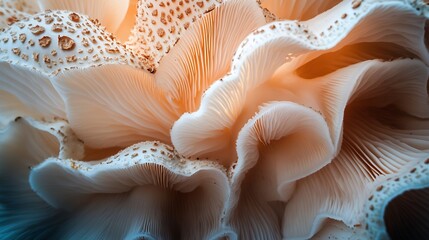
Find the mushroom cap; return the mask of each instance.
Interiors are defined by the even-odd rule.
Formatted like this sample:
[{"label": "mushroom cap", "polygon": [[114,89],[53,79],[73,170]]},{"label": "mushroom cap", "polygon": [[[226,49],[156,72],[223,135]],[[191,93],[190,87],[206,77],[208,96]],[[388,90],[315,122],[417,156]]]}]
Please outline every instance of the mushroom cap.
[{"label": "mushroom cap", "polygon": [[[213,161],[190,161],[180,156],[170,146],[155,142],[144,142],[132,146],[109,158],[99,161],[84,162],[70,159],[64,160],[53,158],[49,159],[33,169],[30,178],[31,185],[41,198],[56,208],[67,210],[74,213],[67,223],[68,227],[65,236],[69,237],[88,236],[85,230],[80,229],[88,223],[93,225],[90,236],[98,236],[124,238],[130,235],[148,234],[156,239],[161,238],[206,238],[215,230],[219,228],[223,205],[230,194],[228,180],[224,169]],[[94,216],[100,216],[105,215],[103,222],[94,223]],[[121,218],[121,224],[115,225],[117,218]],[[48,179],[57,179],[49,182]],[[143,216],[136,214],[139,211]],[[106,213],[106,209],[112,209]]]},{"label": "mushroom cap", "polygon": [[[396,44],[428,63],[429,59],[428,51],[422,51],[425,47],[423,40],[425,17],[420,16],[424,10],[419,8],[420,13],[406,1],[364,1],[359,8],[354,8],[350,1],[346,1],[321,15],[306,22],[282,21],[270,23],[256,30],[244,40],[235,53],[230,72],[211,85],[202,97],[200,106],[196,111],[183,114],[173,127],[171,134],[173,143],[179,152],[187,156],[197,156],[213,158],[216,156],[224,161],[229,161],[234,150],[225,150],[228,144],[232,147],[240,129],[254,114],[260,105],[266,102],[286,100],[293,101],[313,108],[325,115],[331,130],[331,136],[335,145],[339,147],[341,132],[341,103],[313,97],[308,92],[317,90],[319,86],[316,82],[302,81],[295,81],[295,85],[289,84],[280,89],[283,78],[275,79],[275,72],[284,69],[290,72],[296,65],[301,66],[308,61],[317,57],[324,51],[332,51],[340,49],[345,46],[362,42],[388,42]],[[346,18],[341,18],[344,11],[348,14]],[[191,131],[195,126],[199,126],[197,131]],[[402,28],[391,28],[395,25]],[[402,32],[410,33],[402,36]],[[399,15],[403,17],[390,17]],[[326,105],[327,109],[321,109]]]},{"label": "mushroom cap", "polygon": [[108,31],[112,33],[116,33],[116,32],[126,16],[130,2],[129,0],[115,1],[117,0],[50,0],[38,0],[38,3],[42,11],[49,10],[65,10],[72,11],[76,12],[80,14],[89,16],[94,19],[98,19],[104,27],[106,27]]},{"label": "mushroom cap", "polygon": [[130,51],[115,39],[112,34],[108,32],[102,27],[98,21],[77,13],[66,11],[47,11],[32,16],[31,18],[21,20],[19,23],[13,25],[0,34],[0,37],[3,43],[0,48],[0,61],[18,66],[22,66],[26,67],[30,70],[35,70],[50,75],[55,75],[62,71],[73,69],[79,69],[97,66],[108,63],[119,63],[137,67],[143,67],[142,62]]},{"label": "mushroom cap", "polygon": [[[52,0],[26,1],[0,0],[0,28],[7,27],[0,32],[0,201],[0,235],[13,239],[32,235],[62,239],[220,239],[280,239],[373,238],[426,236],[427,211],[429,140],[428,76],[429,54],[424,37],[429,8],[423,1],[398,0],[300,1],[247,1],[243,0],[171,1]],[[128,42],[124,44],[114,38],[114,34],[121,32],[121,40],[129,35],[118,26],[132,26],[131,5],[136,7],[137,20]],[[399,216],[414,217],[416,231],[394,231]],[[410,207],[407,196],[415,196],[418,201]],[[93,7],[103,3],[107,12]],[[100,18],[101,23],[82,14]],[[109,157],[119,147],[124,149]],[[397,211],[402,207],[413,211]],[[49,8],[74,10],[45,10]]]},{"label": "mushroom cap", "polygon": [[[120,146],[126,147],[137,142],[144,141],[158,140],[170,144],[170,129],[183,112],[198,108],[200,96],[218,77],[228,71],[229,61],[224,60],[231,58],[235,50],[243,38],[254,29],[263,24],[263,17],[258,6],[255,2],[247,2],[243,5],[234,0],[223,4],[192,24],[187,31],[181,33],[181,39],[166,57],[162,60],[158,73],[154,74],[119,63],[106,64],[102,66],[75,71],[68,71],[53,77],[53,84],[65,101],[68,119],[75,130],[90,147],[97,148]],[[224,38],[223,35],[230,35],[234,38]],[[214,34],[205,34],[210,31]],[[238,15],[238,10],[243,15]]]},{"label": "mushroom cap", "polygon": [[[17,116],[30,116],[37,119],[44,117],[54,117],[66,118],[66,111],[63,99],[52,84],[53,77],[60,72],[90,68],[105,64],[119,64],[131,66],[138,68],[142,66],[139,59],[124,46],[113,38],[97,21],[73,12],[63,11],[46,11],[21,20],[4,31],[0,33],[0,66],[2,73],[0,88],[1,95],[6,104],[2,108],[1,122],[5,123]],[[17,108],[13,111],[9,111],[12,105]]]}]

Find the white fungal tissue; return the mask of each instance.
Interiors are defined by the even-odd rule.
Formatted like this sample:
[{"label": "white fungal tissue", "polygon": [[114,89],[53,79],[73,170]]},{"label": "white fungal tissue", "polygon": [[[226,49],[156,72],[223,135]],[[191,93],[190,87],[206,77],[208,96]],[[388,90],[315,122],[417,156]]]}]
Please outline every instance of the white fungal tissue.
[{"label": "white fungal tissue", "polygon": [[429,61],[428,4],[421,0],[65,0],[0,0],[0,239],[268,239],[426,239],[429,235]]}]

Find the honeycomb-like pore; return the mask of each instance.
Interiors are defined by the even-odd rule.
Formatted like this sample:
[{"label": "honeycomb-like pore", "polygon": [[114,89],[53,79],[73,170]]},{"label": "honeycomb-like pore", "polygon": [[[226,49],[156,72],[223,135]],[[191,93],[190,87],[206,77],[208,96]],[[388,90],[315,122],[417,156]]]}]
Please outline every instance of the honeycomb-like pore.
[{"label": "honeycomb-like pore", "polygon": [[132,36],[128,44],[140,55],[147,59],[148,63],[147,67],[151,72],[155,71],[161,58],[176,44],[183,32],[187,30],[191,24],[201,18],[204,14],[209,12],[222,3],[222,0],[173,0],[157,1],[152,0],[148,1],[139,1],[138,5],[137,20],[136,24],[132,32]]},{"label": "honeycomb-like pore", "polygon": [[140,68],[146,65],[142,62],[146,59],[139,58],[134,54],[125,46],[116,40],[112,34],[106,31],[104,27],[100,26],[98,21],[76,13],[65,11],[47,11],[21,20],[0,34],[0,60],[11,64],[18,65],[37,70],[44,73],[55,75],[64,70],[79,68],[79,69],[106,64],[125,64]]}]

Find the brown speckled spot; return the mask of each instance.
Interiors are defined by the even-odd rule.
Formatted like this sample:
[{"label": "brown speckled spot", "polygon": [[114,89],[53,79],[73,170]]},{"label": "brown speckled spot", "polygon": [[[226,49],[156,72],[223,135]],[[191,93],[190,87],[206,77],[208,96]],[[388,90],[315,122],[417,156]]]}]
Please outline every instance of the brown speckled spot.
[{"label": "brown speckled spot", "polygon": [[33,53],[33,57],[34,61],[38,62],[39,60],[39,53]]},{"label": "brown speckled spot", "polygon": [[162,50],[162,45],[159,41],[156,45],[156,49],[158,50]]},{"label": "brown speckled spot", "polygon": [[19,48],[12,48],[12,53],[16,55],[20,55],[21,51]]},{"label": "brown speckled spot", "polygon": [[355,9],[359,7],[360,7],[360,6],[362,2],[361,0],[354,0],[352,3],[352,8]]},{"label": "brown speckled spot", "polygon": [[47,64],[51,63],[51,59],[47,56],[45,55],[43,58],[44,62]]},{"label": "brown speckled spot", "polygon": [[11,25],[18,21],[18,18],[15,16],[10,16],[12,17],[8,17],[7,20],[7,24],[10,25]]},{"label": "brown speckled spot", "polygon": [[28,57],[29,59],[28,55],[24,54],[21,54],[21,58],[26,61],[28,61]]},{"label": "brown speckled spot", "polygon": [[45,30],[45,28],[41,26],[37,25],[35,26],[30,28],[30,30],[34,35],[38,35],[42,34]]},{"label": "brown speckled spot", "polygon": [[69,13],[69,19],[74,22],[79,22],[80,20],[80,19],[79,15],[75,13],[71,13],[70,15]]},{"label": "brown speckled spot", "polygon": [[48,48],[51,43],[51,38],[48,36],[44,36],[40,39],[39,40],[39,44],[40,46],[46,48],[47,46]]},{"label": "brown speckled spot", "polygon": [[45,20],[46,25],[47,24],[51,24],[54,20],[54,18],[50,17],[46,17]]},{"label": "brown speckled spot", "polygon": [[192,12],[193,11],[189,8],[188,7],[185,11],[186,15],[190,15]]},{"label": "brown speckled spot", "polygon": [[24,43],[26,39],[26,35],[24,34],[20,34],[19,36],[19,40],[23,43]]},{"label": "brown speckled spot", "polygon": [[76,62],[77,61],[77,57],[74,55],[72,56],[68,56],[67,55],[66,60],[68,63],[72,62]]},{"label": "brown speckled spot", "polygon": [[54,25],[53,23],[52,30],[54,32],[61,32],[63,29],[63,24],[55,23]]},{"label": "brown speckled spot", "polygon": [[157,30],[157,33],[159,37],[163,37],[165,34],[165,33],[164,29],[160,28]]},{"label": "brown speckled spot", "polygon": [[59,47],[63,50],[73,50],[74,46],[75,48],[75,44],[74,40],[69,37],[65,36],[58,36],[58,41]]}]

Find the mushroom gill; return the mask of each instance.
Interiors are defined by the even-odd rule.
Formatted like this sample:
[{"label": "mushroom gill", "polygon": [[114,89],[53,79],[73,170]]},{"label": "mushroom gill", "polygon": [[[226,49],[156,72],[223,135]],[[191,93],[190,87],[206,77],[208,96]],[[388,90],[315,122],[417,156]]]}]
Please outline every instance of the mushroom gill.
[{"label": "mushroom gill", "polygon": [[365,205],[364,212],[365,212],[364,225],[369,238],[376,239],[423,239],[427,236],[428,212],[427,204],[429,182],[427,177],[429,169],[429,161],[426,159],[404,169],[400,172],[377,180]]},{"label": "mushroom gill", "polygon": [[58,239],[325,239],[333,238],[382,239],[420,238],[427,235],[428,217],[429,117],[429,53],[424,39],[429,9],[421,0],[301,0],[191,0],[37,0],[0,0],[0,157],[0,238],[15,239],[49,238]]},{"label": "mushroom gill", "polygon": [[134,239],[140,236],[150,236],[155,239],[201,239],[208,238],[215,231],[220,228],[220,221],[223,205],[229,194],[229,187],[224,168],[211,161],[190,161],[178,155],[170,146],[155,142],[145,142],[131,146],[115,155],[103,160],[86,162],[51,158],[36,167],[31,171],[30,180],[31,185],[35,192],[48,203],[57,208],[67,212],[71,215],[64,223],[61,228],[64,238],[83,238],[120,239],[129,238]]},{"label": "mushroom gill", "polygon": [[[353,86],[347,101],[341,135],[342,139],[338,154],[332,162],[316,173],[298,181],[292,198],[287,204],[283,223],[285,236],[292,238],[305,238],[311,236],[321,228],[324,219],[331,218],[342,221],[350,227],[364,224],[363,208],[372,190],[385,176],[399,174],[429,157],[429,148],[428,127],[425,119],[429,116],[426,87],[428,75],[428,68],[421,61],[404,59],[388,62],[370,61],[347,67],[342,71],[347,71],[355,68],[363,72],[361,76],[353,74],[359,80]],[[331,86],[351,83],[343,80],[335,81],[325,89],[329,91],[337,91]],[[304,213],[297,209],[305,209]]]},{"label": "mushroom gill", "polygon": [[283,215],[281,203],[287,202],[294,190],[296,180],[315,172],[330,162],[334,155],[334,148],[330,138],[328,126],[320,114],[309,108],[290,102],[276,102],[268,104],[262,108],[259,113],[246,124],[240,132],[237,141],[238,161],[230,168],[231,180],[231,185],[233,193],[226,204],[224,222],[225,226],[232,226],[240,238],[275,239],[280,237],[281,220],[279,220],[277,215]]},{"label": "mushroom gill", "polygon": [[[181,154],[202,158],[218,159],[226,165],[231,164],[236,157],[234,147],[239,131],[258,110],[259,106],[272,101],[292,101],[312,108],[326,116],[335,146],[340,139],[338,126],[342,119],[338,118],[341,107],[325,98],[333,97],[320,92],[322,81],[317,80],[309,81],[296,73],[296,69],[327,52],[358,44],[385,42],[406,49],[407,56],[417,56],[425,62],[429,62],[429,56],[422,39],[424,19],[411,5],[400,2],[382,2],[373,1],[363,2],[359,8],[354,8],[350,1],[339,5],[321,15],[305,22],[285,21],[270,23],[256,30],[243,41],[234,56],[230,73],[213,83],[202,97],[200,107],[194,112],[183,114],[173,127],[171,134],[172,142]],[[332,73],[319,78],[342,78],[338,74]],[[379,56],[370,54],[365,58],[358,58],[359,61],[377,58]],[[388,51],[383,53],[385,58],[392,59]],[[341,18],[343,12],[349,12],[349,17]],[[342,62],[343,66],[347,66],[348,62]],[[326,23],[321,27],[320,22]]]},{"label": "mushroom gill", "polygon": [[[349,226],[362,223],[361,213],[368,191],[377,177],[394,173],[427,157],[427,134],[424,130],[427,116],[427,94],[426,90],[428,54],[423,43],[425,17],[412,5],[398,1],[381,2],[375,1],[366,1],[356,8],[348,1],[305,23],[285,21],[271,23],[258,29],[243,41],[234,57],[230,73],[212,85],[203,96],[200,107],[196,112],[183,115],[174,125],[171,134],[173,143],[179,152],[187,156],[198,156],[202,158],[217,158],[225,165],[234,165],[240,132],[264,103],[290,101],[312,108],[323,115],[329,127],[331,141],[338,156],[322,169],[298,182],[286,190],[294,193],[287,204],[282,223],[283,236],[287,238],[309,238],[322,228],[324,219],[331,218],[343,221]],[[381,41],[389,44],[381,54],[363,54],[352,61],[347,61],[347,57],[340,59],[340,66],[307,80],[296,74],[296,69],[323,54],[344,49],[344,56],[354,51],[353,46],[377,46]],[[396,59],[397,55],[414,57],[420,60]],[[412,118],[420,119],[419,126],[412,126]],[[391,49],[389,45],[400,46],[399,54]],[[265,170],[259,165],[255,165],[255,172]],[[268,218],[275,222],[276,216],[272,214]],[[406,136],[406,131],[412,132],[411,139]],[[381,57],[389,61],[372,60]],[[255,205],[255,212],[263,209]],[[397,126],[409,122],[407,126]],[[358,105],[356,99],[362,99]],[[266,208],[264,214],[271,211]],[[392,119],[399,120],[393,124]],[[363,193],[358,197],[356,192]],[[246,234],[238,230],[238,234]]]},{"label": "mushroom gill", "polygon": [[130,39],[127,45],[133,49],[139,54],[144,56],[149,60],[148,69],[151,71],[155,71],[161,58],[173,47],[190,26],[208,13],[220,6],[222,2],[221,0],[213,0],[193,2],[194,1],[164,1],[151,0],[147,1],[139,1],[137,11],[137,17],[136,24],[133,29]]},{"label": "mushroom gill", "polygon": [[[4,99],[11,104],[18,106],[18,116],[29,116],[39,119],[43,117],[55,117],[66,118],[66,109],[63,99],[52,84],[52,77],[61,72],[90,68],[103,64],[125,64],[139,68],[139,59],[126,49],[117,41],[112,39],[110,34],[104,31],[98,23],[85,16],[66,11],[47,11],[32,16],[17,23],[0,33],[1,43],[0,48],[0,67],[2,74],[0,78],[0,91]],[[2,112],[2,118],[13,118],[13,116],[6,116],[11,113],[5,109]]]},{"label": "mushroom gill", "polygon": [[[172,49],[170,53],[161,60],[160,65],[156,74],[116,62],[107,62],[102,66],[90,68],[69,70],[52,78],[53,84],[65,99],[66,111],[71,124],[75,130],[89,146],[96,148],[112,147],[117,146],[125,147],[140,141],[151,140],[159,140],[166,143],[170,143],[170,128],[183,112],[190,111],[199,106],[199,100],[206,89],[222,74],[226,73],[230,59],[243,38],[250,32],[262,24],[263,18],[256,3],[248,2],[243,6],[235,0],[223,4],[203,16],[180,35],[181,39]],[[221,37],[224,34],[234,36],[233,40]],[[104,141],[97,141],[103,136]]]},{"label": "mushroom gill", "polygon": [[75,136],[66,122],[60,119],[41,122],[26,118],[17,118],[0,129],[0,223],[0,237],[6,239],[30,239],[36,236],[39,238],[50,238],[56,236],[61,225],[67,216],[65,214],[49,205],[34,192],[32,190],[29,183],[29,175],[32,169],[47,158],[55,156],[59,156],[63,158],[81,158],[83,155],[83,145]]}]

